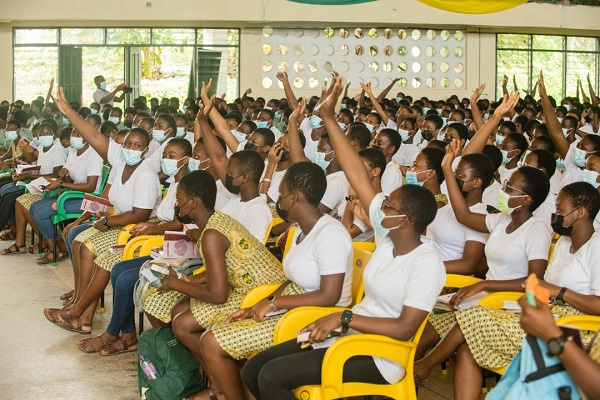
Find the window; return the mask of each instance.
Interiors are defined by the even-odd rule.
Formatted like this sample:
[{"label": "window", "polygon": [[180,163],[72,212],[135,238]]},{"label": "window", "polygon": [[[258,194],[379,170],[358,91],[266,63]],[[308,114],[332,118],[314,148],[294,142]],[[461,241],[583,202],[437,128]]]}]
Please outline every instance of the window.
[{"label": "window", "polygon": [[577,82],[580,78],[587,95],[587,74],[590,75],[596,94],[599,89],[597,76],[599,70],[600,44],[598,38],[565,36],[514,34],[497,34],[497,76],[496,97],[500,96],[502,92],[501,83],[504,75],[508,75],[510,83],[508,88],[512,87],[512,78],[514,74],[519,90],[530,90],[535,86],[540,70],[547,72],[544,76],[548,94],[559,100],[569,96],[575,96],[577,91]]}]

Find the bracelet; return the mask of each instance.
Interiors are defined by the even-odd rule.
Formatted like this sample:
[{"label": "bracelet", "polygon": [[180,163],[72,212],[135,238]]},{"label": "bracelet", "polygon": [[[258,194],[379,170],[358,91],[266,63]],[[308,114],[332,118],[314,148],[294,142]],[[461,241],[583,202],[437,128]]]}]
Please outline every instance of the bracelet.
[{"label": "bracelet", "polygon": [[263,178],[263,181],[262,179],[261,183],[264,182],[269,182],[269,183],[271,182],[271,178]]}]

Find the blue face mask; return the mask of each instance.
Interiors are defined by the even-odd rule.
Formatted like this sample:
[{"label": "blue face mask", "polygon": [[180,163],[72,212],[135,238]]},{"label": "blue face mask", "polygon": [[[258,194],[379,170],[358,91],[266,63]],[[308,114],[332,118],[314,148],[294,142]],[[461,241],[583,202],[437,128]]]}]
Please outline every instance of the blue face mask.
[{"label": "blue face mask", "polygon": [[343,103],[340,105],[340,109],[346,109],[347,107],[347,105]]},{"label": "blue face mask", "polygon": [[569,132],[567,128],[562,128],[563,135],[566,137],[569,135]]},{"label": "blue face mask", "polygon": [[373,126],[375,125],[367,124],[365,122],[365,125],[371,134],[372,133],[373,133],[375,127]]},{"label": "blue face mask", "polygon": [[6,140],[10,142],[11,142],[17,138],[18,136],[18,135],[17,131],[6,131],[5,136]]},{"label": "blue face mask", "polygon": [[234,135],[238,142],[245,142],[247,139],[246,135],[243,133],[237,130],[231,130],[231,133]]},{"label": "blue face mask", "polygon": [[413,185],[422,186],[424,185],[425,181],[421,182],[418,179],[418,175],[422,173],[428,172],[431,170],[425,170],[427,171],[416,172],[412,171],[408,171],[406,174],[405,180],[405,184]]},{"label": "blue face mask", "polygon": [[[209,159],[203,160],[199,160],[192,158],[190,158],[188,162],[188,171],[190,172],[198,170],[201,164],[206,162],[210,160]],[[206,167],[201,170],[205,170],[209,168],[210,167]]]},{"label": "blue face mask", "polygon": [[403,142],[409,139],[410,135],[410,131],[402,129],[398,129],[398,131],[400,135]]},{"label": "blue face mask", "polygon": [[399,102],[403,100],[403,98],[401,97],[396,97],[396,102],[399,103],[401,103]]},{"label": "blue face mask", "polygon": [[317,152],[315,153],[313,162],[320,167],[325,170],[329,165],[331,161],[326,161],[325,159],[327,155],[333,152],[334,151],[331,151],[327,153]]},{"label": "blue face mask", "polygon": [[502,136],[498,134],[496,134],[496,143],[499,147],[502,144],[505,138],[505,136]]},{"label": "blue face mask", "polygon": [[447,117],[441,117],[443,121],[443,125],[447,125],[448,119]]},{"label": "blue face mask", "polygon": [[152,133],[153,133],[153,139],[159,143],[162,143],[165,139],[166,136],[165,133],[167,131],[154,129]]},{"label": "blue face mask", "polygon": [[557,159],[556,162],[556,167],[560,169],[564,169],[565,167],[564,161],[560,159]]},{"label": "blue face mask", "polygon": [[67,148],[63,148],[64,153],[68,156],[70,154],[71,148],[72,147],[65,147]]},{"label": "blue face mask", "polygon": [[502,157],[502,164],[505,164],[511,161],[512,158],[507,155],[511,152],[510,151],[502,150],[501,149]]},{"label": "blue face mask", "polygon": [[122,159],[126,162],[127,165],[132,166],[136,165],[141,162],[142,158],[142,155],[143,151],[133,150],[129,149],[121,148],[121,155]]},{"label": "blue face mask", "polygon": [[108,121],[114,123],[116,125],[118,125],[120,121],[120,118],[118,117],[110,117],[109,116]]},{"label": "blue face mask", "polygon": [[185,127],[177,127],[176,137],[179,138],[181,138],[185,136],[186,134]]},{"label": "blue face mask", "polygon": [[339,122],[338,123],[338,124],[341,130],[344,131],[347,129],[347,125],[343,123]]},{"label": "blue face mask", "polygon": [[312,115],[310,118],[310,124],[313,129],[314,129],[318,128],[322,126],[322,119],[319,117],[315,115]]},{"label": "blue face mask", "polygon": [[54,141],[54,137],[52,136],[44,135],[46,136],[40,136],[39,139],[39,144],[40,144],[45,148],[52,146],[52,145]]},{"label": "blue face mask", "polygon": [[[37,148],[40,144],[41,143],[39,139],[37,138],[33,138],[30,144],[32,147]],[[45,147],[47,147],[46,145]]]},{"label": "blue face mask", "polygon": [[85,145],[83,141],[83,138],[79,137],[71,137],[70,140],[71,147],[77,150],[81,149]]},{"label": "blue face mask", "polygon": [[574,163],[578,166],[580,167],[584,167],[585,166],[586,158],[586,151],[575,147],[572,158]]},{"label": "blue face mask", "polygon": [[164,174],[170,177],[172,177],[176,175],[182,167],[178,167],[177,165],[180,160],[168,159],[163,158],[160,163],[161,165],[161,169]]},{"label": "blue face mask", "polygon": [[429,107],[423,107],[422,110],[423,115],[426,115],[427,113],[430,109]]},{"label": "blue face mask", "polygon": [[98,112],[99,111],[93,108],[90,109],[91,113],[91,114],[96,115]]},{"label": "blue face mask", "polygon": [[582,181],[591,184],[594,188],[598,188],[600,185],[597,180],[599,175],[598,172],[592,171],[586,169],[582,171],[581,180]]},{"label": "blue face mask", "polygon": [[261,121],[260,120],[257,124],[257,128],[264,128],[268,129],[269,127],[269,122]]},{"label": "blue face mask", "polygon": [[399,227],[387,228],[382,226],[382,222],[387,218],[397,218],[406,216],[404,215],[400,215],[386,216],[381,208],[380,208],[375,211],[373,221],[373,229],[376,234],[381,237],[387,236],[391,230],[397,229]]},{"label": "blue face mask", "polygon": [[275,119],[279,119],[277,120],[281,119],[281,113],[279,111],[275,112],[275,116],[274,114]]}]

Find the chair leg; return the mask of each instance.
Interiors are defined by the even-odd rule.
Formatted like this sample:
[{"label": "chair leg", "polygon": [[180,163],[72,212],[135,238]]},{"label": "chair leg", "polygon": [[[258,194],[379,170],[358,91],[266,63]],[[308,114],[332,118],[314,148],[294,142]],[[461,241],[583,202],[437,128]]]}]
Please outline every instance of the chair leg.
[{"label": "chair leg", "polygon": [[449,359],[445,359],[441,364],[441,373],[442,375],[446,375],[448,374],[447,365],[448,361],[449,363]]},{"label": "chair leg", "polygon": [[482,374],[481,391],[484,394],[486,394],[488,391],[487,383],[486,382],[485,374],[486,373]]},{"label": "chair leg", "polygon": [[57,238],[58,224],[54,224],[53,241],[53,259],[52,266],[55,267],[57,266],[56,254],[57,252]]},{"label": "chair leg", "polygon": [[105,312],[105,294],[103,290],[101,297],[100,298],[100,312],[103,313]]},{"label": "chair leg", "polygon": [[142,311],[140,311],[138,315],[139,315],[138,320],[138,335],[140,335],[143,333],[144,327],[143,328],[144,322],[144,312]]}]

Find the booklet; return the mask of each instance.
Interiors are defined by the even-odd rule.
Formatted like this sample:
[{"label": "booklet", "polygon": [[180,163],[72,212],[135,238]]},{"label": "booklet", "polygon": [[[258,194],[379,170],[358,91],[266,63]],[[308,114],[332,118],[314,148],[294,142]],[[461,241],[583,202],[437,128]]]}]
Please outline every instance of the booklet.
[{"label": "booklet", "polygon": [[[484,291],[475,295],[464,300],[457,306],[453,308],[456,310],[461,310],[469,308],[474,306],[478,304],[480,300],[486,297],[489,293]],[[438,297],[436,304],[433,308],[437,309],[445,310],[449,311],[454,310],[450,304],[450,300],[456,293],[451,293],[444,295]]]},{"label": "booklet", "polygon": [[175,259],[186,258],[200,258],[200,254],[197,248],[195,242],[189,241],[186,233],[177,231],[166,231],[164,235],[163,252],[163,257],[167,259],[177,258]]},{"label": "booklet", "polygon": [[41,177],[34,180],[27,184],[25,184],[25,186],[29,191],[31,194],[38,195],[43,195],[46,186],[50,184],[50,181],[49,181],[43,177]]},{"label": "booklet", "polygon": [[20,164],[15,166],[15,174],[19,175],[24,174],[35,176],[41,175],[40,174],[41,166],[37,165]]},{"label": "booklet", "polygon": [[101,212],[109,212],[112,205],[108,199],[107,199],[89,194],[85,194],[80,207],[81,210],[89,212],[93,214],[97,214]]}]

